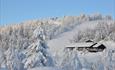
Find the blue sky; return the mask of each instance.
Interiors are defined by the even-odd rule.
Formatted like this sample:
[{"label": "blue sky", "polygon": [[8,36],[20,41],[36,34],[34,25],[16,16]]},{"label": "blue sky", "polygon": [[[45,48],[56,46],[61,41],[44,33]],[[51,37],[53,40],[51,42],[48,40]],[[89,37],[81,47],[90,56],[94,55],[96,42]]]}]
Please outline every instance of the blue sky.
[{"label": "blue sky", "polygon": [[17,23],[28,20],[35,19],[51,17],[59,16],[59,17],[67,15],[80,15],[82,13],[86,14],[101,13],[101,14],[106,15],[108,14],[113,16],[114,18],[115,16],[115,0],[0,0],[0,25],[3,25],[13,23]]}]

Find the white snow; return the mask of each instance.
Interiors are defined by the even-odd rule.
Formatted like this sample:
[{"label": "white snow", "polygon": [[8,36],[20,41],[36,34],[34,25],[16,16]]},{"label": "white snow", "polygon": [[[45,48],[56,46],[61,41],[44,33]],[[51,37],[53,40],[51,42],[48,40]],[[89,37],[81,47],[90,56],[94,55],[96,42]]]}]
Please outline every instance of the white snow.
[{"label": "white snow", "polygon": [[95,43],[89,43],[83,42],[85,43],[73,43],[70,45],[65,46],[67,47],[89,47]]},{"label": "white snow", "polygon": [[36,67],[38,68],[28,69],[29,70],[62,70],[56,67]]},{"label": "white snow", "polygon": [[63,51],[63,50],[66,46],[71,44],[70,41],[76,33],[78,33],[79,30],[84,30],[88,28],[94,29],[93,28],[97,25],[97,21],[91,21],[89,22],[85,22],[76,26],[75,25],[75,29],[74,27],[73,30],[66,32],[65,32],[57,37],[56,39],[51,39],[53,40],[48,41],[48,45],[51,49],[52,52],[55,53],[59,51]]},{"label": "white snow", "polygon": [[[47,22],[49,23],[45,25],[47,26],[39,26],[34,30],[32,38],[33,39],[31,43],[27,48],[22,50],[16,51],[17,48],[12,47],[8,49],[8,50],[4,52],[3,52],[0,47],[0,70],[8,70],[6,69],[9,65],[9,69],[12,68],[11,70],[16,70],[14,69],[21,70],[21,67],[23,67],[27,69],[28,70],[114,70],[115,68],[115,42],[112,40],[106,41],[106,39],[99,41],[94,47],[99,46],[97,45],[104,44],[106,47],[105,51],[93,53],[86,51],[78,51],[74,49],[73,51],[69,50],[64,50],[65,47],[88,47],[94,44],[93,42],[89,43],[83,42],[72,43],[71,41],[75,35],[75,34],[79,34],[80,31],[84,31],[88,29],[95,29],[97,24],[102,22],[105,23],[110,24],[112,21],[101,20],[102,18],[102,16],[98,15],[96,15],[100,17],[98,17],[91,18],[93,16],[90,16],[90,19],[92,21],[88,21],[88,17],[87,19],[85,15],[85,17],[82,21],[82,19],[84,15],[82,15],[82,17],[78,19],[78,18],[71,19],[74,17],[64,17],[67,19],[58,19],[58,21],[52,20],[48,21],[44,21],[45,23]],[[50,36],[48,40],[45,40],[47,37],[44,35]],[[98,34],[100,37],[100,34],[96,33],[98,38]],[[112,32],[114,33],[115,32],[111,30],[111,32]],[[102,32],[104,32],[103,30],[102,28]],[[99,18],[101,19],[99,20],[98,20]],[[106,28],[105,31],[107,31]],[[19,54],[22,53],[22,55]],[[74,20],[79,20],[77,21]],[[47,33],[44,32],[46,31]],[[5,66],[6,63],[6,68]],[[95,18],[96,20],[94,20]],[[85,40],[84,38],[83,40]],[[47,41],[47,43],[45,42]],[[42,29],[43,28],[45,29]],[[97,31],[98,33],[98,30]],[[110,36],[111,38],[111,35]],[[50,52],[52,53],[49,53]]]}]

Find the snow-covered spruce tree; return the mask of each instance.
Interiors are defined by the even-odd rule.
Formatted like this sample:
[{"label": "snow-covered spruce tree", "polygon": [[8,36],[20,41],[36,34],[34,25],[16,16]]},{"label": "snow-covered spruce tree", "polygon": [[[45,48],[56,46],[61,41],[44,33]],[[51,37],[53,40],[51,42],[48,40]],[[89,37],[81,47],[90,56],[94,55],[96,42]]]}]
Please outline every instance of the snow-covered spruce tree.
[{"label": "snow-covered spruce tree", "polygon": [[41,24],[34,32],[33,37],[34,39],[34,43],[29,46],[26,51],[26,54],[25,54],[27,58],[26,57],[24,61],[25,65],[25,68],[28,68],[26,69],[30,68],[39,67],[54,66],[53,60],[51,56],[48,51],[48,47],[45,40],[45,31],[43,27],[42,26]]},{"label": "snow-covered spruce tree", "polygon": [[0,68],[2,68],[2,66],[5,66],[4,61],[5,56],[4,53],[3,48],[0,47]]},{"label": "snow-covered spruce tree", "polygon": [[104,66],[104,70],[114,70],[115,68],[115,59],[114,61],[115,57],[114,59],[115,49],[107,49],[104,54],[103,60],[104,64],[103,62]]},{"label": "snow-covered spruce tree", "polygon": [[95,30],[96,31],[95,34],[95,40],[98,41],[103,40],[107,38],[108,35],[109,37],[109,28],[107,27],[109,27],[107,23],[105,22],[99,22],[96,27]]},{"label": "snow-covered spruce tree", "polygon": [[79,59],[76,51],[72,51],[68,49],[64,51],[66,52],[65,53],[64,57],[61,58],[63,58],[62,63],[61,65],[63,70],[81,70],[82,69],[82,65]]},{"label": "snow-covered spruce tree", "polygon": [[5,53],[6,57],[5,55],[5,60],[6,66],[8,69],[9,70],[24,70],[24,64],[21,62],[18,50],[14,47],[9,47],[9,48]]}]

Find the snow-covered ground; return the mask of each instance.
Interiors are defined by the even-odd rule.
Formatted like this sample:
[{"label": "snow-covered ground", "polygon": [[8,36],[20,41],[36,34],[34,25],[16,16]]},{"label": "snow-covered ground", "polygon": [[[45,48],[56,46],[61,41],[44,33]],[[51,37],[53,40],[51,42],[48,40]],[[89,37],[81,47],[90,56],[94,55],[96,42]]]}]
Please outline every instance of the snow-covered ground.
[{"label": "snow-covered ground", "polygon": [[39,68],[28,69],[31,70],[61,70],[61,69],[54,67],[37,67]]}]

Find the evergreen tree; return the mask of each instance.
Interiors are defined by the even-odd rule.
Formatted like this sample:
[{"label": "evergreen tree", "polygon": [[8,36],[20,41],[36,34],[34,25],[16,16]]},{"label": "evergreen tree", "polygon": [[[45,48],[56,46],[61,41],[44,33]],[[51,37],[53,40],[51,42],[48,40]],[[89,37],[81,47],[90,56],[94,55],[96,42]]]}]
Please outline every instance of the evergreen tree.
[{"label": "evergreen tree", "polygon": [[20,59],[19,53],[18,50],[17,50],[13,47],[8,47],[10,48],[6,51],[5,55],[6,54],[5,60],[7,68],[9,69],[7,70],[24,70],[24,66]]},{"label": "evergreen tree", "polygon": [[62,69],[65,70],[81,70],[82,69],[82,65],[80,61],[76,52],[77,51],[66,50],[68,51],[64,51],[66,52],[64,56],[64,58],[62,62]]},{"label": "evergreen tree", "polygon": [[42,26],[40,26],[34,31],[34,35],[33,36],[35,41],[34,42],[34,43],[29,46],[26,51],[27,52],[26,55],[27,58],[24,60],[25,64],[26,69],[27,68],[39,67],[43,66],[41,67],[48,66],[54,66],[53,60],[49,53],[48,52],[48,47],[45,41],[45,31]]}]

